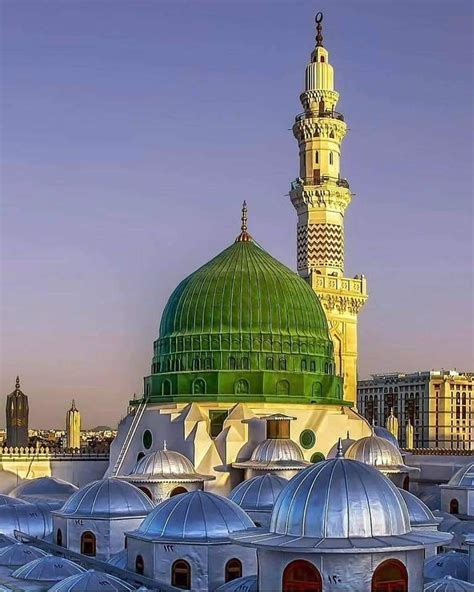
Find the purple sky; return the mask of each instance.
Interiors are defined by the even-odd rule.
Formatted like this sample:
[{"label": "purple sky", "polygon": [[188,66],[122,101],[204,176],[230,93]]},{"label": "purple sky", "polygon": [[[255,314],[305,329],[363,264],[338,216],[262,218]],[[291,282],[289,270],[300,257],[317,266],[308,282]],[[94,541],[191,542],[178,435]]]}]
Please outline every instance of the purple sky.
[{"label": "purple sky", "polygon": [[155,0],[2,1],[3,16],[2,173],[2,397],[12,390],[17,372],[30,399],[31,426],[62,427],[65,410],[74,396],[88,426],[117,423],[134,391],[140,393],[143,375],[148,372],[162,308],[177,282],[229,244],[238,232],[241,201],[248,200],[251,232],[272,255],[294,268],[296,215],[286,194],[298,171],[297,144],[288,128],[301,107],[298,99],[314,39],[313,18],[316,10],[324,10],[324,37],[341,95],[339,106],[351,128],[343,145],[342,171],[356,195],[346,215],[346,275],[366,274],[371,297],[360,317],[360,376],[382,371],[410,371],[442,367],[473,371],[472,310],[472,137],[473,67],[471,55],[472,15],[469,0],[270,2],[162,2]]}]

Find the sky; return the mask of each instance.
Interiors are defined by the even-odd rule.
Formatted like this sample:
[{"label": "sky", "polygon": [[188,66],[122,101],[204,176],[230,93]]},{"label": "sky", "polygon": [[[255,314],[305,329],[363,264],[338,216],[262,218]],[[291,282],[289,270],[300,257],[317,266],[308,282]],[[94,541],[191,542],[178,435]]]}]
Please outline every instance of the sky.
[{"label": "sky", "polygon": [[355,195],[345,217],[346,275],[366,274],[370,297],[359,317],[359,377],[378,372],[452,368],[474,372],[473,329],[472,123],[473,113],[472,8],[468,0],[210,1],[108,0],[2,0],[1,5],[2,69],[1,120],[2,287],[0,412],[18,374],[30,404],[30,427],[61,428],[72,397],[82,413],[84,427],[118,422],[134,392],[141,395],[143,375],[148,374],[162,310],[176,283],[231,243],[239,230],[241,200],[248,200],[250,233],[275,257],[295,269],[296,247],[296,214],[288,198],[289,184],[298,175],[298,148],[290,130],[300,105],[304,71],[314,44],[314,13],[324,11],[323,33],[341,98],[338,107],[350,128],[343,145],[341,171]]}]

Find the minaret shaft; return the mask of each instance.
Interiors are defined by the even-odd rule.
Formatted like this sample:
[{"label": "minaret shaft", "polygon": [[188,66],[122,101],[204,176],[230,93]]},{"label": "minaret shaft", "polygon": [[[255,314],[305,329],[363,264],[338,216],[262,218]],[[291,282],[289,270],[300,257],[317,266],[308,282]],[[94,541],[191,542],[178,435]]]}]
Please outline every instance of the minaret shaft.
[{"label": "minaret shaft", "polygon": [[344,399],[356,403],[357,371],[357,316],[367,297],[366,279],[358,275],[354,279],[344,278],[344,213],[352,198],[347,180],[341,177],[341,144],[347,130],[343,115],[335,110],[340,95],[334,89],[334,73],[329,61],[328,51],[322,46],[321,25],[322,15],[318,23],[317,44],[305,72],[305,89],[300,98],[304,111],[296,117],[293,127],[293,133],[298,143],[300,160],[299,177],[291,184],[290,197],[298,215],[297,236],[297,268],[300,275],[307,280],[321,299],[326,312],[334,345],[337,371],[344,379]]}]

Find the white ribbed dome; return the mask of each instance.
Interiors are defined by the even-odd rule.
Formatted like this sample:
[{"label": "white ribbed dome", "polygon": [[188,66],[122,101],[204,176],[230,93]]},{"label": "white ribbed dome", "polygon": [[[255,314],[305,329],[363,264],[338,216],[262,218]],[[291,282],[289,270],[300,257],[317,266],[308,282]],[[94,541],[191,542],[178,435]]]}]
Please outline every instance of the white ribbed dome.
[{"label": "white ribbed dome", "polygon": [[305,460],[301,449],[295,442],[290,439],[276,438],[274,439],[267,439],[261,442],[257,445],[248,461],[241,461],[233,463],[233,467],[238,468],[268,470],[291,470],[293,469],[300,470],[311,464]]},{"label": "white ribbed dome", "polygon": [[402,457],[398,448],[386,439],[378,436],[372,435],[360,439],[353,443],[347,450],[345,454],[345,458],[359,461],[372,466],[386,472],[399,472],[408,468],[404,466]]},{"label": "white ribbed dome", "polygon": [[425,560],[424,565],[424,574],[425,582],[431,582],[448,575],[459,579],[467,581],[469,572],[469,554],[456,551],[450,551],[448,552],[435,555]]},{"label": "white ribbed dome", "polygon": [[86,572],[71,576],[59,582],[49,589],[49,592],[96,592],[100,591],[109,592],[130,592],[135,590],[135,587],[112,575],[93,570],[88,570]]},{"label": "white ribbed dome", "polygon": [[214,477],[200,474],[196,472],[195,468],[189,459],[179,452],[168,450],[157,450],[148,454],[138,461],[128,479],[134,481],[186,481],[190,482],[195,481],[205,481],[214,479]]},{"label": "white ribbed dome", "polygon": [[77,518],[82,517],[145,517],[155,506],[143,492],[133,485],[125,481],[115,478],[107,478],[92,482],[80,489],[66,502],[62,508],[53,514],[60,516]]},{"label": "white ribbed dome", "polygon": [[271,511],[279,494],[289,481],[271,473],[249,479],[239,484],[229,495],[229,499],[241,507],[244,511]]},{"label": "white ribbed dome", "polygon": [[11,574],[14,578],[26,580],[49,582],[58,582],[70,576],[85,572],[85,569],[77,564],[67,559],[55,556],[48,555],[29,562],[16,570]]},{"label": "white ribbed dome", "polygon": [[424,592],[474,592],[474,584],[469,583],[453,577],[448,575],[425,585],[423,591]]},{"label": "white ribbed dome", "polygon": [[42,477],[24,481],[10,492],[10,496],[28,501],[41,501],[45,498],[64,501],[79,489],[76,486],[66,481],[53,477]]},{"label": "white ribbed dome", "polygon": [[447,485],[450,486],[474,488],[474,463],[465,466],[458,470],[449,481]]},{"label": "white ribbed dome", "polygon": [[438,525],[439,521],[435,517],[429,508],[415,495],[403,489],[399,488],[399,491],[403,498],[407,506],[411,526],[433,526]]},{"label": "white ribbed dome", "polygon": [[36,547],[18,542],[0,549],[0,565],[5,567],[14,568],[22,566],[38,558],[45,557],[47,553]]}]

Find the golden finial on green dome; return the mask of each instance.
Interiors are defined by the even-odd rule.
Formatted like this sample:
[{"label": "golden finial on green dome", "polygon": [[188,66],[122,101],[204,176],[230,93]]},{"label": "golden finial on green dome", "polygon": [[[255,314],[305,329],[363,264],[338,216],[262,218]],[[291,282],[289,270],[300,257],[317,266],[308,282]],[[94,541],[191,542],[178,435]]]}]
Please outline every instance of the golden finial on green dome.
[{"label": "golden finial on green dome", "polygon": [[252,240],[252,238],[248,232],[247,221],[248,221],[247,212],[247,205],[245,199],[242,206],[241,228],[241,232],[236,238],[235,242],[247,242]]}]

